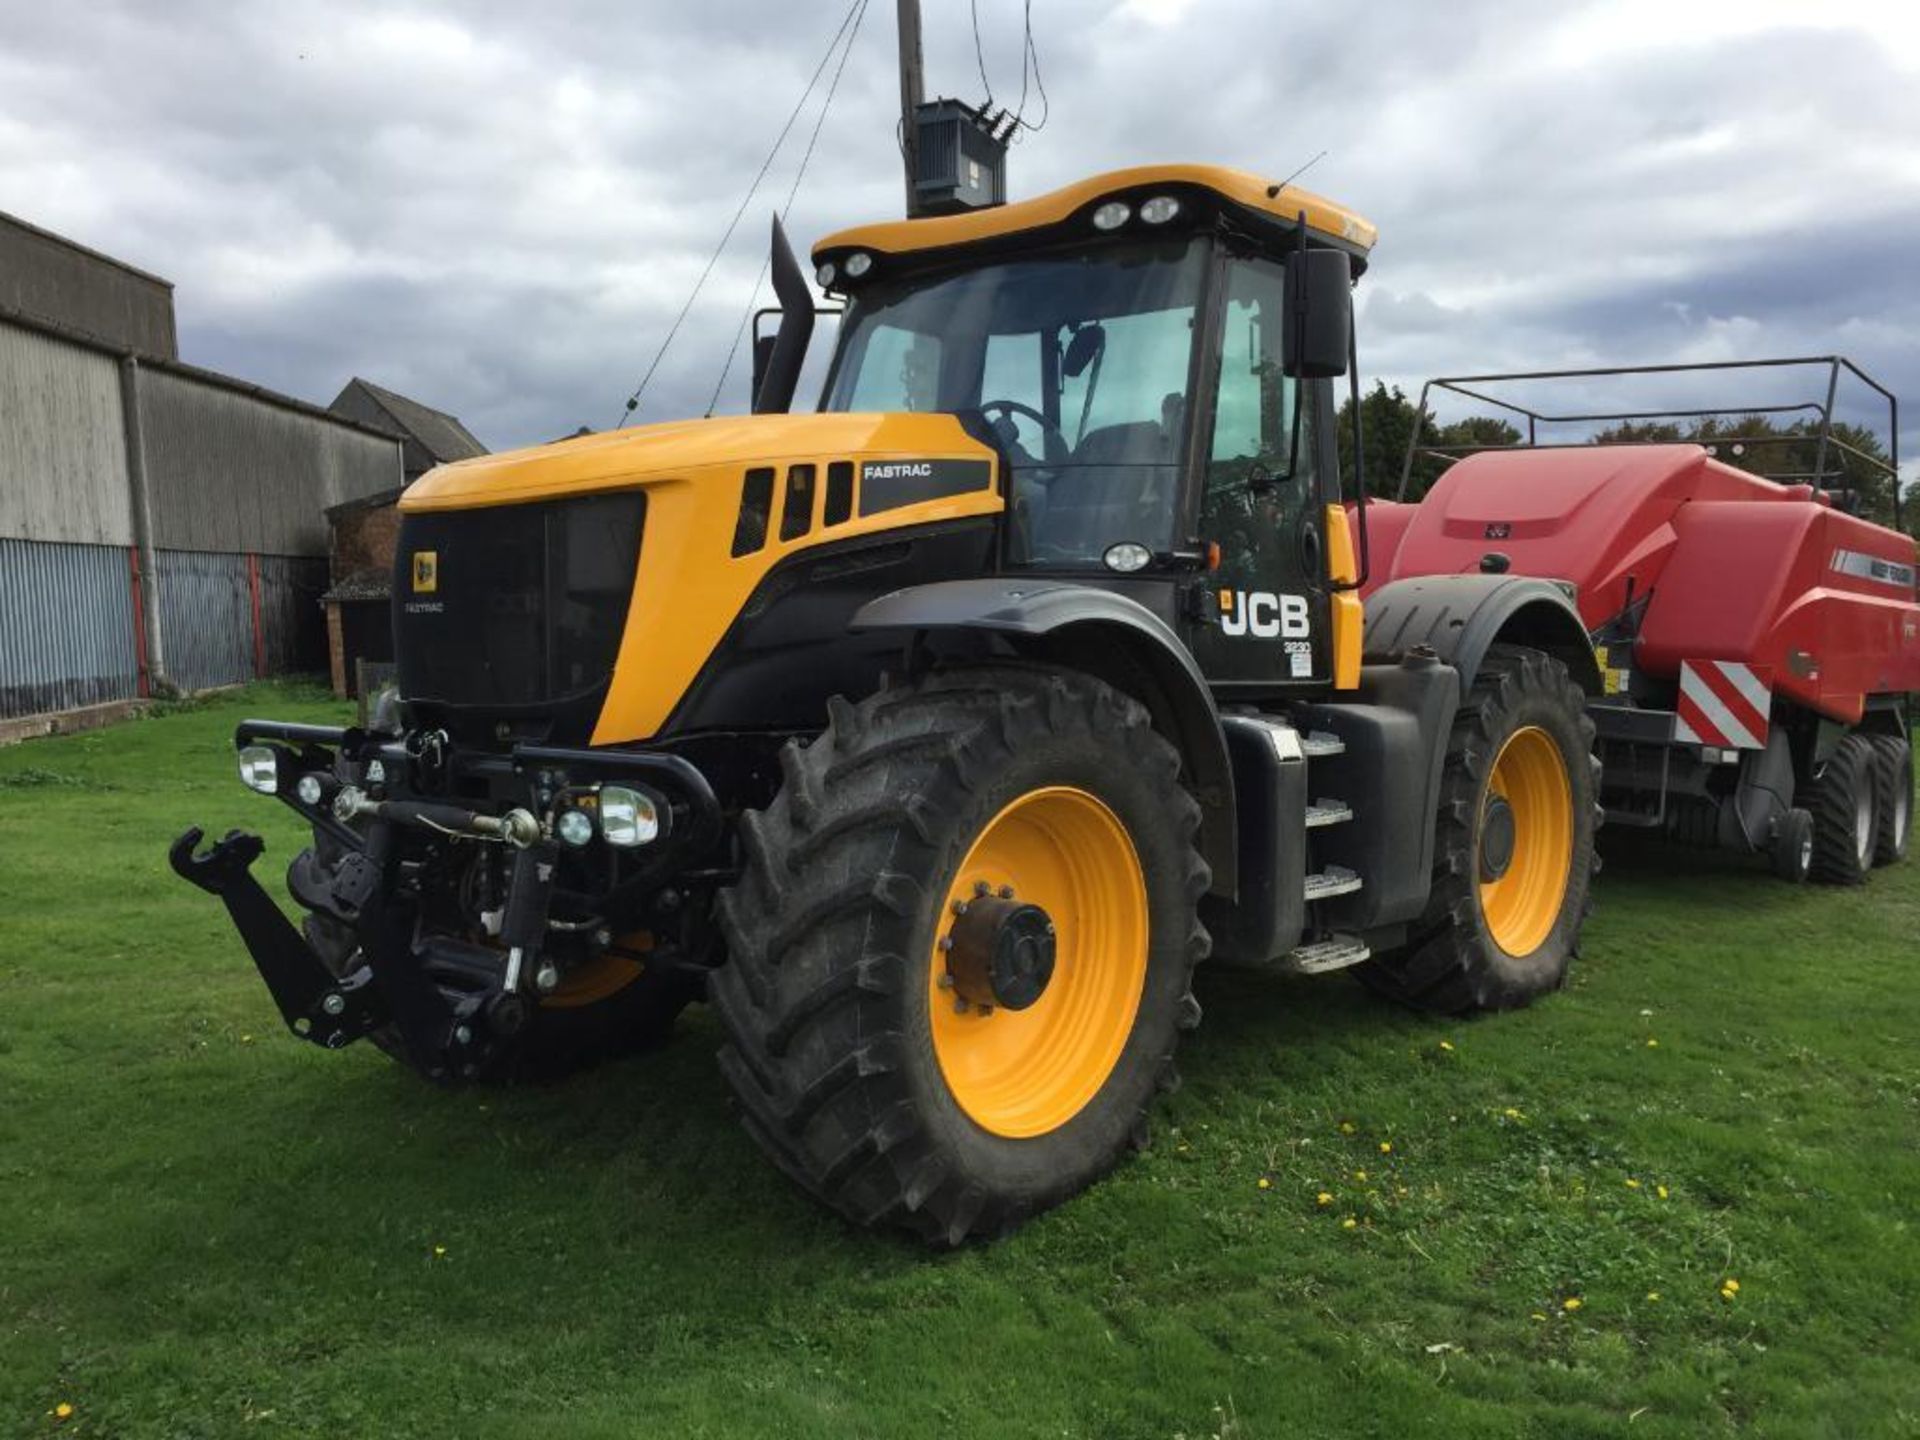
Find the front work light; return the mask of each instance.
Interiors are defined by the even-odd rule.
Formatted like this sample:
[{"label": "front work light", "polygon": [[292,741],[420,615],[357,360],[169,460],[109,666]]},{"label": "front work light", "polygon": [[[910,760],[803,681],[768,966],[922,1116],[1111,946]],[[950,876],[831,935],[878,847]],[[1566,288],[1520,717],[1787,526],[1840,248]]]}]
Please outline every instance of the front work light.
[{"label": "front work light", "polygon": [[1141,204],[1139,212],[1141,220],[1148,225],[1162,225],[1174,219],[1180,211],[1180,202],[1176,197],[1169,195],[1158,195],[1150,198]]},{"label": "front work light", "polygon": [[243,748],[239,754],[239,773],[244,784],[261,794],[272,795],[278,792],[276,754],[270,747],[255,745]]},{"label": "front work light", "polygon": [[644,792],[626,787],[606,786],[599,793],[599,803],[601,834],[608,845],[620,848],[629,848],[647,844],[656,839],[660,832],[659,816],[654,800]]},{"label": "front work light", "polygon": [[866,275],[872,268],[873,258],[871,254],[857,250],[846,257],[844,263],[844,272],[849,279],[858,279]]},{"label": "front work light", "polygon": [[838,275],[837,267],[829,260],[819,265],[816,270],[816,283],[821,289],[826,290],[831,288]]},{"label": "front work light", "polygon": [[1108,201],[1097,207],[1092,213],[1091,220],[1094,228],[1103,232],[1116,230],[1125,224],[1132,216],[1132,209],[1122,201]]},{"label": "front work light", "polygon": [[311,807],[319,807],[324,797],[324,786],[320,776],[309,773],[300,777],[295,786],[296,794],[301,802]]},{"label": "front work light", "polygon": [[563,843],[578,849],[588,844],[593,837],[593,824],[590,816],[582,810],[570,809],[561,812],[554,823],[555,833]]}]

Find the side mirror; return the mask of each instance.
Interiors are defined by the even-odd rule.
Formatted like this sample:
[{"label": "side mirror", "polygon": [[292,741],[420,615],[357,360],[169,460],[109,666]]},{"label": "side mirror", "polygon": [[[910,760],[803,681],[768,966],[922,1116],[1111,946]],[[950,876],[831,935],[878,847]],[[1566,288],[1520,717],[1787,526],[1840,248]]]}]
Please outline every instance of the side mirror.
[{"label": "side mirror", "polygon": [[1285,272],[1288,312],[1283,328],[1283,371],[1294,379],[1324,379],[1337,377],[1347,372],[1352,322],[1351,298],[1352,276],[1348,256],[1333,249],[1298,250],[1287,255]]}]

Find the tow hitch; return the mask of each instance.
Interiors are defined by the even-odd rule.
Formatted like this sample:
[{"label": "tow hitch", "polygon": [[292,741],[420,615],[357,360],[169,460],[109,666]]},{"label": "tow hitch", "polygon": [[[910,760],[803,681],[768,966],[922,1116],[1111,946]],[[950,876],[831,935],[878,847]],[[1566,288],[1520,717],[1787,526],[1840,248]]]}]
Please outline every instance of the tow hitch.
[{"label": "tow hitch", "polygon": [[258,835],[234,830],[203,853],[198,850],[204,831],[194,826],[175,839],[168,854],[175,873],[223,901],[292,1033],[331,1050],[341,1048],[388,1020],[387,1007],[373,981],[372,967],[364,964],[345,977],[336,979],[260,885],[249,867],[264,851],[264,843]]}]

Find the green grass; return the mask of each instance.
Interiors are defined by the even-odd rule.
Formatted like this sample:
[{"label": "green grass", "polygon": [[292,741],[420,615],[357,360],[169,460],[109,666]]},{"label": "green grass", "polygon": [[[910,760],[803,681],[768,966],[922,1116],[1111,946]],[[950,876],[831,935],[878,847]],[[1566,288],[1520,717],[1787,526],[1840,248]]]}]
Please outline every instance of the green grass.
[{"label": "green grass", "polygon": [[324,719],[344,713],[314,691],[264,689],[112,729],[0,750],[0,1433],[135,1436],[1234,1436],[1914,1435],[1920,1428],[1920,953],[1920,874],[1908,865],[1855,892],[1786,888],[1742,864],[1690,856],[1612,859],[1573,988],[1530,1011],[1462,1024],[1419,1019],[1372,1002],[1350,982],[1204,975],[1207,1020],[1182,1055],[1186,1085],[1159,1112],[1154,1146],[1100,1187],[1000,1244],[942,1257],[844,1227],[781,1181],[736,1125],[712,1062],[713,1023],[696,1014],[667,1051],[541,1090],[435,1091],[364,1046],[331,1056],[287,1036],[218,904],[167,873],[164,847],[185,824],[264,829],[272,882],[300,839],[289,814],[238,786],[227,736],[245,711]]}]

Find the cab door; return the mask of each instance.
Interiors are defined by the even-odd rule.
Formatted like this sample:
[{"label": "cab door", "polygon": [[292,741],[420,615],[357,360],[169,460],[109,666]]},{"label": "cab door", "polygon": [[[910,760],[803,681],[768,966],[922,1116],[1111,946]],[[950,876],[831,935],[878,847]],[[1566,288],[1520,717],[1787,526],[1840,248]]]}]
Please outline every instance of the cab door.
[{"label": "cab door", "polygon": [[[1327,685],[1332,677],[1327,541],[1319,477],[1323,457],[1323,382],[1303,383],[1282,374],[1285,273],[1282,266],[1259,258],[1228,258],[1218,290],[1220,353],[1212,406],[1210,442],[1196,446],[1199,458],[1197,535],[1204,545],[1218,545],[1221,564],[1208,578],[1211,587],[1190,618],[1190,645],[1204,675],[1224,695]],[[1295,409],[1301,407],[1298,440],[1294,441]]]}]

